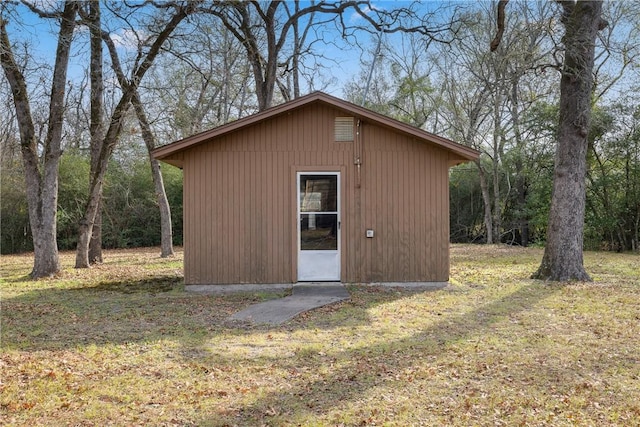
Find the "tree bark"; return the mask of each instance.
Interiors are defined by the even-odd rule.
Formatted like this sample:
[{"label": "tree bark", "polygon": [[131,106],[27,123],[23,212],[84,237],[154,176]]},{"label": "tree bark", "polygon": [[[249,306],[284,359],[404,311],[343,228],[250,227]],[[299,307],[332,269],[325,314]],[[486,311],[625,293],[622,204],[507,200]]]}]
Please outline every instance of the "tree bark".
[{"label": "tree bark", "polygon": [[517,75],[512,78],[512,85],[510,93],[510,111],[515,143],[518,151],[518,154],[515,160],[515,170],[517,173],[515,180],[517,214],[520,244],[524,247],[527,247],[529,243],[529,227],[528,214],[525,213],[527,200],[527,182],[526,173],[524,173],[524,164],[521,153],[524,153],[524,143],[520,128],[520,120],[518,86],[520,76]]},{"label": "tree bark", "polygon": [[[145,55],[140,54],[140,61],[132,71],[131,79],[126,79],[122,76],[118,76],[122,92],[122,95],[113,112],[108,127],[100,144],[100,149],[96,164],[96,169],[90,179],[89,199],[82,219],[80,223],[75,268],[86,268],[90,267],[89,256],[89,244],[101,198],[103,183],[110,157],[118,141],[132,99],[142,79],[153,63],[164,43],[182,20],[193,10],[195,2],[188,2],[183,6],[176,5],[175,13],[158,34]],[[113,42],[108,33],[102,31],[101,38],[107,45],[114,70],[121,69],[120,60]]]},{"label": "tree bark", "polygon": [[591,97],[593,86],[592,72],[594,64],[595,41],[598,31],[607,25],[601,16],[602,2],[598,1],[561,2],[563,9],[562,21],[565,27],[564,44],[565,55],[560,86],[560,108],[559,129],[555,160],[553,189],[547,234],[547,241],[541,265],[532,278],[556,281],[591,281],[583,265],[583,243],[586,188],[586,159],[588,144],[588,135],[591,118]]},{"label": "tree bark", "polygon": [[480,158],[474,161],[478,169],[481,189],[484,208],[484,223],[487,235],[486,236],[486,244],[494,244],[493,223],[493,219],[491,209],[491,200],[489,188],[485,172],[481,165]]},{"label": "tree bark", "polygon": [[90,264],[103,263],[102,248],[102,225],[103,215],[102,211],[103,205],[103,198],[101,194],[97,210],[96,215],[92,229],[92,233],[89,244],[89,253],[88,255]]},{"label": "tree bark", "polygon": [[[91,163],[90,176],[94,176],[97,172],[101,143],[104,136],[103,111],[103,95],[104,91],[103,70],[103,53],[101,33],[101,17],[99,0],[90,0],[89,5],[89,13],[87,18],[90,34],[90,129]],[[96,214],[89,243],[89,251],[88,258],[90,264],[103,262],[102,249],[102,193],[101,191]]]},{"label": "tree bark", "polygon": [[57,16],[60,20],[60,26],[53,75],[49,108],[48,126],[44,145],[43,158],[38,155],[39,148],[30,106],[25,78],[14,59],[6,27],[7,22],[0,16],[0,61],[11,88],[19,127],[27,193],[28,211],[34,246],[34,266],[30,276],[34,278],[51,276],[59,272],[60,266],[56,236],[57,230],[56,216],[58,192],[58,175],[61,152],[62,129],[67,70],[77,8],[76,1],[66,1],[62,13]]},{"label": "tree bark", "polygon": [[156,196],[159,208],[161,223],[161,257],[169,257],[174,255],[172,240],[172,234],[171,213],[162,177],[159,161],[153,158],[151,152],[156,146],[155,138],[152,131],[141,101],[137,91],[132,98],[132,102],[140,125],[142,136],[148,151]]},{"label": "tree bark", "polygon": [[501,236],[502,226],[501,222],[502,216],[502,207],[500,181],[500,174],[501,170],[500,166],[501,146],[503,135],[501,111],[502,95],[498,92],[494,94],[494,115],[493,146],[492,148],[493,152],[491,157],[492,165],[493,206],[493,217],[492,221],[493,231],[493,240],[497,243],[501,243]]}]

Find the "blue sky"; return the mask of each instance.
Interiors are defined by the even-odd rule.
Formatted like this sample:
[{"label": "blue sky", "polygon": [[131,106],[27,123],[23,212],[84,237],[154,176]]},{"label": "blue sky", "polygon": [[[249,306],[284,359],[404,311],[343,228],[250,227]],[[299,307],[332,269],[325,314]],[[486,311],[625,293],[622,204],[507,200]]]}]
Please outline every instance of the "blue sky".
[{"label": "blue sky", "polygon": [[[18,16],[9,16],[9,35],[12,42],[25,42],[29,44],[31,53],[39,63],[45,62],[52,65],[55,54],[58,28],[54,20],[42,19],[38,17],[22,5],[18,5],[15,10]],[[338,65],[328,62],[328,66],[340,83],[327,89],[340,97],[342,84],[360,71],[361,58],[371,61],[371,53],[362,49],[374,49],[378,35],[362,32],[358,39],[359,48],[355,48],[344,43],[340,38],[340,34],[334,29],[327,27],[327,32],[324,37],[326,41],[334,41],[335,44],[318,45],[318,50],[323,52],[326,56],[334,60]],[[69,75],[78,77],[87,61],[88,47],[85,36],[82,41],[77,37],[73,47],[73,56],[70,61]],[[373,8],[386,10],[396,7],[405,6],[411,2],[405,1],[379,1],[373,3]],[[116,40],[120,42],[120,46],[124,48],[131,39],[124,28],[114,28],[112,31]],[[60,8],[61,2],[57,0],[34,0],[37,6],[45,10]],[[364,19],[351,10],[345,18],[345,22],[353,24],[364,23]],[[431,1],[424,4],[425,11],[441,6],[443,2]],[[387,39],[394,36],[386,35]],[[77,31],[84,31],[82,27]]]}]

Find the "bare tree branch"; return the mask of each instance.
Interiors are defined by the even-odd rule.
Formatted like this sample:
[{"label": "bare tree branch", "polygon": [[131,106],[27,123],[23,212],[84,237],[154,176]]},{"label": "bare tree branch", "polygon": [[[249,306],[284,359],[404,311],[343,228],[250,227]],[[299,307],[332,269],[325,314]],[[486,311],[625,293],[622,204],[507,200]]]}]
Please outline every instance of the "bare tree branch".
[{"label": "bare tree branch", "polygon": [[63,12],[61,11],[48,12],[41,9],[31,2],[24,0],[20,0],[23,5],[24,5],[37,15],[42,18],[59,18],[63,16]]},{"label": "bare tree branch", "polygon": [[21,144],[27,191],[27,201],[34,246],[34,265],[31,275],[35,277],[49,276],[58,272],[60,268],[56,237],[57,224],[56,217],[58,193],[58,178],[61,144],[67,71],[78,3],[74,1],[66,0],[62,13],[54,15],[61,20],[56,50],[49,104],[49,112],[44,146],[43,159],[39,158],[38,145],[25,78],[14,58],[6,27],[7,21],[0,14],[0,62],[11,88],[21,137]]},{"label": "bare tree branch", "polygon": [[497,8],[497,32],[495,37],[492,41],[490,45],[490,51],[493,52],[497,49],[502,39],[505,27],[505,9],[507,4],[509,0],[499,0]]},{"label": "bare tree branch", "polygon": [[[76,255],[76,268],[84,268],[89,267],[88,249],[91,235],[97,212],[105,174],[110,157],[119,139],[126,115],[142,79],[153,63],[160,51],[162,46],[176,28],[195,8],[197,1],[187,1],[186,3],[178,5],[170,19],[166,22],[146,53],[142,54],[140,49],[138,56],[141,60],[136,59],[136,65],[132,71],[130,76],[127,80],[122,72],[115,70],[122,90],[122,95],[111,116],[110,121],[101,143],[95,173],[90,180],[89,200],[80,224],[79,236]],[[101,31],[101,36],[105,41],[112,60],[112,64],[120,64],[115,46],[108,33]]]}]

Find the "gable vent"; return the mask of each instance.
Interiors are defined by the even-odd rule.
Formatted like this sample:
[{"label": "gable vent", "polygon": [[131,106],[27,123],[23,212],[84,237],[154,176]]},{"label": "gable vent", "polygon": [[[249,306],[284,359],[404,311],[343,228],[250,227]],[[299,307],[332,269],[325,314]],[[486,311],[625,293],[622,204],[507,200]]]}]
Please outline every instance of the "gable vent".
[{"label": "gable vent", "polygon": [[336,142],[353,142],[354,138],[354,117],[335,117],[335,121],[334,132]]}]

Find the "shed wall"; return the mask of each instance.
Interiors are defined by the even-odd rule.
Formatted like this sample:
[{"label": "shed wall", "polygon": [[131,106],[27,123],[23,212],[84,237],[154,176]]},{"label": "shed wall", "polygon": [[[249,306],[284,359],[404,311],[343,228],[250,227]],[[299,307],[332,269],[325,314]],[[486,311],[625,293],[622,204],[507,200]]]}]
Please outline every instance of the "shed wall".
[{"label": "shed wall", "polygon": [[[448,281],[449,262],[448,239],[449,226],[448,167],[449,156],[446,151],[376,125],[362,124],[361,143],[362,164],[359,187],[353,159],[358,142],[333,142],[334,117],[350,115],[325,104],[311,104],[269,120],[246,127],[184,152],[184,205],[185,283],[192,284],[235,283],[288,283],[296,281],[297,244],[296,187],[296,171],[341,171],[342,222],[341,235],[342,242],[341,277],[343,282]],[[374,229],[375,237],[371,239],[364,237],[367,228]]]}]

